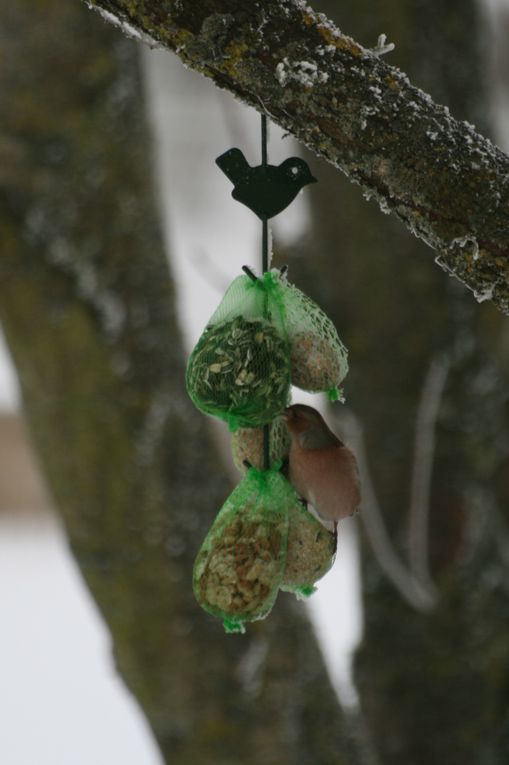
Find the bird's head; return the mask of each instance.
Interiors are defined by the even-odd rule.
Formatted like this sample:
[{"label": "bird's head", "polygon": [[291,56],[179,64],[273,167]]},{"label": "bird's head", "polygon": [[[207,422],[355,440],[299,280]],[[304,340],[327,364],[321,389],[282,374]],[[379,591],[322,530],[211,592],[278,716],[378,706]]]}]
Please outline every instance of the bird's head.
[{"label": "bird's head", "polygon": [[308,430],[314,427],[323,427],[324,423],[323,419],[318,411],[309,406],[302,404],[296,404],[287,408],[284,412],[282,416],[285,421],[290,432],[295,434],[299,434]]},{"label": "bird's head", "polygon": [[312,174],[307,164],[303,159],[296,157],[290,157],[280,164],[280,168],[287,179],[291,181],[291,183],[299,188],[303,188],[305,185],[316,182],[318,181]]},{"label": "bird's head", "polygon": [[282,416],[286,423],[292,438],[297,440],[302,447],[313,449],[319,449],[334,446],[343,446],[343,442],[330,430],[319,412],[311,407],[303,404],[296,404],[289,407],[283,412]]}]

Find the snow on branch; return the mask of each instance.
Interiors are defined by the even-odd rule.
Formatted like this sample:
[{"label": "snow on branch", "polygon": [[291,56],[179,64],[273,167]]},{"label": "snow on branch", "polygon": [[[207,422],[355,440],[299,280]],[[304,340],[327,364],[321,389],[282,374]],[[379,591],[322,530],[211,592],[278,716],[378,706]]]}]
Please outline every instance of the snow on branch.
[{"label": "snow on branch", "polygon": [[229,0],[85,0],[110,20],[147,43],[173,50],[187,66],[196,69],[245,102],[263,112],[317,154],[331,162],[378,201],[383,210],[392,212],[416,235],[434,249],[436,262],[467,285],[479,301],[491,300],[504,312],[509,314],[509,158],[467,123],[454,120],[446,106],[436,105],[427,94],[412,86],[405,74],[387,64],[381,54],[389,52],[383,35],[374,49],[366,49],[344,34],[321,14],[315,12],[301,0],[260,0],[256,3]]}]

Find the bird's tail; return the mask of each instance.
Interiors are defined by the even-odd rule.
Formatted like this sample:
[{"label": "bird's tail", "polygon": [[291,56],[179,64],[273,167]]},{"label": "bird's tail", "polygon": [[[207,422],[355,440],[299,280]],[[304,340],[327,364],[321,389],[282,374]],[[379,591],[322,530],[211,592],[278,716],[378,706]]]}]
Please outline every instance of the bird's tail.
[{"label": "bird's tail", "polygon": [[216,159],[216,163],[233,184],[237,184],[249,171],[251,169],[241,150],[237,148],[232,148],[225,152]]}]

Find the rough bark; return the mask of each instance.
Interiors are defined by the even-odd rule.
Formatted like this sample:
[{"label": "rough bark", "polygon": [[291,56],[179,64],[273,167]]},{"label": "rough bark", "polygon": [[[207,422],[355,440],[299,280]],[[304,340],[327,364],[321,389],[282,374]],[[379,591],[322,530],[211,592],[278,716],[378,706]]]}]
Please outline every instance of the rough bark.
[{"label": "rough bark", "polygon": [[448,108],[435,104],[427,94],[414,87],[400,70],[386,64],[375,50],[368,50],[340,32],[334,24],[299,0],[244,2],[240,0],[181,0],[172,3],[159,0],[86,0],[107,18],[150,44],[163,46],[175,51],[186,65],[196,69],[252,106],[263,111],[320,156],[343,170],[352,180],[360,184],[368,197],[375,197],[384,211],[394,213],[409,229],[437,252],[436,262],[468,286],[479,301],[492,300],[503,312],[509,313],[509,158],[467,123],[452,119]]},{"label": "rough bark", "polygon": [[321,763],[335,765],[345,762],[349,746],[339,709],[308,621],[291,596],[282,596],[268,621],[253,625],[246,636],[225,636],[221,624],[199,610],[191,591],[191,564],[209,524],[231,488],[202,416],[189,403],[183,385],[184,357],[174,310],[174,293],[161,241],[150,179],[149,154],[135,46],[76,3],[24,1],[0,8],[3,56],[0,75],[0,315],[19,376],[26,415],[52,494],[63,515],[74,555],[110,629],[117,666],[146,713],[166,761],[175,764]]},{"label": "rough bark", "polygon": [[[426,378],[433,361],[448,358],[450,367],[436,425],[431,478],[429,483],[428,562],[438,593],[438,606],[424,614],[412,609],[388,579],[365,536],[363,542],[365,633],[355,661],[355,674],[364,715],[381,762],[385,765],[422,765],[445,762],[456,765],[505,765],[508,750],[509,666],[507,566],[508,562],[509,496],[508,340],[506,319],[490,305],[474,306],[465,290],[452,280],[444,280],[426,256],[425,247],[388,216],[382,216],[325,163],[311,165],[319,181],[312,194],[313,230],[297,250],[280,252],[278,263],[290,263],[290,275],[328,310],[350,352],[350,371],[345,383],[346,404],[362,423],[372,478],[395,551],[409,565],[408,522],[415,443],[419,434],[417,414]],[[394,53],[398,64],[436,97],[444,98],[461,117],[470,120],[488,112],[483,95],[479,46],[471,31],[483,32],[475,3],[456,0],[445,5],[439,0],[381,0],[377,3],[353,1],[335,4],[338,21],[362,39],[396,29],[404,42]],[[429,56],[425,55],[430,37],[436,42]],[[341,433],[343,412],[335,413]]]}]

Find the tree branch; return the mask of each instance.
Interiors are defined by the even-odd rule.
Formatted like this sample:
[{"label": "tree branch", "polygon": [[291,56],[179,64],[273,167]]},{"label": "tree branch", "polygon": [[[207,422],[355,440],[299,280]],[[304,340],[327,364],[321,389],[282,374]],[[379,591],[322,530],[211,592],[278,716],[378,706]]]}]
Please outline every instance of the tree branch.
[{"label": "tree branch", "polygon": [[367,197],[375,197],[384,212],[392,212],[413,232],[437,252],[436,262],[468,286],[479,301],[491,300],[504,312],[509,314],[509,158],[469,124],[452,119],[447,107],[436,105],[428,95],[412,86],[403,72],[382,62],[378,49],[366,50],[299,0],[260,0],[256,4],[235,0],[85,0],[109,20],[120,25],[126,33],[175,52],[187,66],[196,69],[249,104],[262,111],[316,153],[335,165],[365,189]]}]

